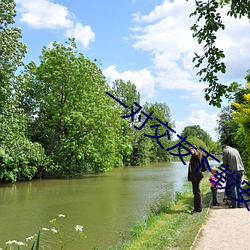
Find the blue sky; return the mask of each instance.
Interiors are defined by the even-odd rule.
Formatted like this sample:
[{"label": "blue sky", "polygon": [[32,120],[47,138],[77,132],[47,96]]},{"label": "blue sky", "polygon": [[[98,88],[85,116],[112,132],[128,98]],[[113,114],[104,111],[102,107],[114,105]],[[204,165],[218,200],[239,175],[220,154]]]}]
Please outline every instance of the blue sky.
[{"label": "blue sky", "polygon": [[[99,66],[110,83],[117,78],[135,83],[141,95],[141,102],[164,102],[170,107],[172,120],[175,122],[177,134],[181,134],[182,130],[185,126],[198,125],[210,134],[214,140],[218,139],[214,130],[220,109],[211,106],[203,99],[206,83],[199,83],[192,62],[193,53],[203,51],[192,36],[190,28],[195,19],[189,19],[189,15],[194,9],[194,1],[178,0],[93,0],[89,1],[79,0],[16,0],[17,10],[16,25],[22,29],[23,41],[28,47],[28,53],[25,59],[26,63],[32,60],[38,63],[43,45],[48,46],[54,41],[63,42],[69,37],[75,37],[78,44],[78,49],[91,59],[96,59],[100,62]],[[226,55],[227,73],[219,77],[222,82],[228,84],[235,80],[245,85],[246,70],[250,69],[250,24],[248,18],[236,19],[226,16],[227,9],[222,9],[221,13],[226,26],[226,30],[218,34],[218,46],[224,50]]]}]

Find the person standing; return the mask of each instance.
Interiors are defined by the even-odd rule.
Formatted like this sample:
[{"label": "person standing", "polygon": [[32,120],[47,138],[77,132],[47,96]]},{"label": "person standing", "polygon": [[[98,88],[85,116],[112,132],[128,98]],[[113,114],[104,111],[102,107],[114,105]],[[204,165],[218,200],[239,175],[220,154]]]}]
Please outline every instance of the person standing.
[{"label": "person standing", "polygon": [[[191,151],[191,156],[188,169],[188,182],[189,180],[192,184],[193,193],[194,197],[194,208],[190,213],[192,214],[203,211],[202,210],[202,205],[200,189],[200,182],[203,177],[203,175],[200,167],[199,170],[198,168],[202,161],[202,153],[196,149],[194,148],[197,148],[194,144],[193,147],[189,146],[189,150]],[[197,172],[195,171],[197,168],[198,170]]]},{"label": "person standing", "polygon": [[229,180],[229,185],[231,189],[232,195],[231,193],[232,200],[231,205],[228,207],[233,208],[243,208],[243,203],[239,200],[242,200],[240,193],[242,185],[242,178],[244,174],[244,167],[240,154],[236,148],[231,147],[227,145],[223,145],[222,147],[223,153],[223,165],[225,166],[229,166],[229,168],[232,172],[237,171],[236,172],[233,177],[235,177]]},{"label": "person standing", "polygon": [[212,205],[215,206],[219,206],[219,204],[217,200],[217,193],[218,183],[218,179],[215,177],[217,170],[216,168],[212,168],[211,171],[211,175],[209,179],[210,183],[210,185],[212,193]]}]

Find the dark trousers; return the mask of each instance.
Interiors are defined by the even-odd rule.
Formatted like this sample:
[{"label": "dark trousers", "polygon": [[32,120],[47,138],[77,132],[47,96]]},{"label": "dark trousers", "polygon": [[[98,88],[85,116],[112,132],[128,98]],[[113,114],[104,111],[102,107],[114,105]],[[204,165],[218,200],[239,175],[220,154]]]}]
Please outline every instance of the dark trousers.
[{"label": "dark trousers", "polygon": [[202,205],[201,201],[200,186],[199,188],[200,181],[192,181],[192,185],[194,198],[194,210],[198,212],[202,211]]},{"label": "dark trousers", "polygon": [[234,176],[235,178],[236,179],[232,178],[229,182],[229,184],[231,187],[232,195],[231,193],[232,202],[231,206],[238,208],[236,207],[241,207],[243,206],[243,202],[244,200],[240,193],[242,193],[242,189],[241,191],[242,185],[242,180],[244,173],[244,172],[242,169],[241,171],[237,171]]},{"label": "dark trousers", "polygon": [[211,186],[212,196],[212,205],[214,205],[218,204],[217,197],[217,188],[212,188]]}]

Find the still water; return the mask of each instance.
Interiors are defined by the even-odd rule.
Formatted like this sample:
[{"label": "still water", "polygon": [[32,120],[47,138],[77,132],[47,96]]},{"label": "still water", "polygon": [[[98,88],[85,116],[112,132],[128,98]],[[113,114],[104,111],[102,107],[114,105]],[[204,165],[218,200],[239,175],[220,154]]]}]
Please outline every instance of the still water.
[{"label": "still water", "polygon": [[[25,241],[26,238],[36,233],[42,228],[52,228],[51,219],[56,218],[63,232],[69,235],[73,235],[75,226],[79,225],[83,226],[83,231],[87,237],[83,240],[73,242],[64,249],[88,250],[98,246],[102,249],[108,249],[109,246],[117,244],[122,232],[124,232],[133,226],[136,222],[144,219],[150,209],[151,206],[165,197],[168,197],[169,203],[173,198],[176,191],[180,191],[184,183],[186,183],[187,169],[187,165],[183,165],[182,162],[167,162],[169,163],[154,164],[141,167],[119,168],[113,170],[109,172],[95,175],[88,175],[80,179],[38,180],[13,184],[1,184],[0,189],[0,247],[4,248],[6,241],[10,240]],[[48,233],[48,245],[50,237],[52,241],[56,241],[59,236],[50,232],[43,231],[45,239]],[[58,217],[59,213],[65,215],[65,217]],[[58,249],[55,245],[53,249]]]}]

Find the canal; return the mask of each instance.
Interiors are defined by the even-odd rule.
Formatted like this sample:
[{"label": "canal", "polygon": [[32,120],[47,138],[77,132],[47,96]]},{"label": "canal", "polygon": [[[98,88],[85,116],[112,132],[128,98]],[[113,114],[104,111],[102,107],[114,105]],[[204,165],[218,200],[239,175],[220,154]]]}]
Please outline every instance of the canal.
[{"label": "canal", "polygon": [[[180,162],[167,162],[169,163],[154,164],[137,167],[118,168],[106,173],[87,175],[81,178],[75,179],[36,180],[21,182],[14,184],[1,184],[0,193],[0,248],[5,248],[5,242],[12,240],[23,241],[43,228],[51,229],[53,226],[49,221],[54,218],[59,225],[65,242],[75,234],[75,226],[79,225],[83,226],[83,231],[87,237],[82,240],[77,240],[71,243],[63,249],[92,249],[97,246],[101,249],[108,249],[109,246],[118,244],[121,234],[133,226],[137,221],[142,221],[150,210],[150,207],[162,199],[168,198],[169,203],[173,198],[176,191],[180,191],[186,181],[187,171],[187,166]],[[60,234],[43,230],[41,241],[45,240],[47,247],[54,244],[60,241]],[[53,246],[54,249],[61,249]]]}]

